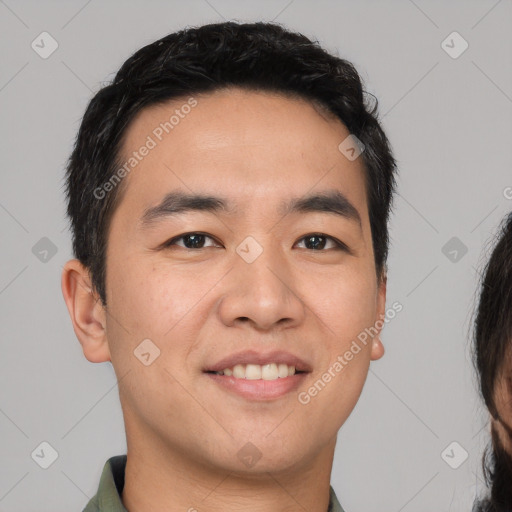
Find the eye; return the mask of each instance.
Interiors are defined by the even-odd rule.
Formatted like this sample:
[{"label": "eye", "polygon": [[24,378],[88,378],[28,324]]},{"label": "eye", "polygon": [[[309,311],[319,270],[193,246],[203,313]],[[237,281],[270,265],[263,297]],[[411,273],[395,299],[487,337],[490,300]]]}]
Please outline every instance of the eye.
[{"label": "eye", "polygon": [[[212,247],[212,245],[205,245],[205,239],[215,240],[213,238],[203,233],[197,232],[187,233],[173,238],[166,242],[162,247],[170,247],[176,245],[183,247],[187,249],[200,249],[208,247]],[[175,242],[183,240],[183,244],[178,244]]]},{"label": "eye", "polygon": [[315,233],[304,236],[300,241],[305,241],[306,248],[315,251],[325,249],[326,244],[330,241],[333,246],[332,249],[337,250],[343,250],[349,252],[349,248],[342,242],[330,236],[320,233]]},{"label": "eye", "polygon": [[[178,246],[187,249],[201,249],[209,247],[220,247],[214,238],[204,233],[198,232],[192,232],[180,235],[169,240],[161,246],[167,248],[174,246]],[[313,233],[305,236],[300,239],[299,243],[305,242],[305,248],[310,250],[324,252],[329,249],[334,250],[342,250],[350,252],[349,248],[342,242],[335,238],[321,233]],[[206,240],[210,240],[215,243],[211,245],[205,245]],[[326,247],[331,242],[331,247]]]}]

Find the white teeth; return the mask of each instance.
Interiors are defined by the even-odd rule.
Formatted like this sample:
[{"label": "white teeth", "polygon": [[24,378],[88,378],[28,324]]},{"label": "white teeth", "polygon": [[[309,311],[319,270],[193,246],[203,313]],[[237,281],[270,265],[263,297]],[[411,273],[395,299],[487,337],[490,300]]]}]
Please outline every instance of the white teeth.
[{"label": "white teeth", "polygon": [[235,365],[233,369],[233,376],[236,378],[244,378],[246,377],[245,373],[245,369],[244,365]]},{"label": "white teeth", "polygon": [[278,368],[276,364],[272,363],[262,366],[262,372],[261,372],[263,381],[264,380],[274,380],[279,377],[278,372]]},{"label": "white teeth", "polygon": [[250,364],[238,364],[231,368],[227,368],[222,371],[215,372],[216,374],[221,375],[232,376],[235,378],[244,378],[250,380],[275,380],[278,378],[283,378],[294,375],[296,373],[295,366],[289,366],[283,363],[269,363],[264,365]]},{"label": "white teeth", "polygon": [[279,364],[278,367],[278,376],[281,378],[287,377],[288,375],[288,366],[285,364]]},{"label": "white teeth", "polygon": [[261,379],[262,373],[262,369],[260,365],[250,364],[249,363],[246,367],[245,372],[245,378],[249,380],[256,380]]}]

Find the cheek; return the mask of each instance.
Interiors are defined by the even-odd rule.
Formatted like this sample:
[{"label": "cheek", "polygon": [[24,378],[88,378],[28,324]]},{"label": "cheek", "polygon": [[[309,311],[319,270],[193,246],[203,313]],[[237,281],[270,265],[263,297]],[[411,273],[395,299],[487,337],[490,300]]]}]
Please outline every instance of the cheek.
[{"label": "cheek", "polygon": [[376,284],[368,277],[368,273],[353,271],[347,271],[339,276],[325,281],[322,286],[315,286],[316,291],[312,302],[317,305],[315,310],[338,343],[344,344],[354,339],[367,328],[373,325],[376,320]]},{"label": "cheek", "polygon": [[370,328],[374,325],[376,312],[376,284],[363,273],[354,272],[324,282],[323,293],[315,286],[316,295],[311,297],[316,306],[315,312],[323,325],[323,344],[326,351],[326,357],[311,387],[304,389],[299,401],[309,410],[310,429],[328,432],[336,431],[345,422],[360,397],[367,375],[370,362],[371,338],[368,333]]},{"label": "cheek", "polygon": [[164,264],[154,265],[146,262],[130,261],[126,260],[111,273],[111,280],[113,293],[110,308],[111,312],[122,321],[127,330],[134,336],[161,339],[172,337],[173,333],[178,331],[183,332],[190,314],[194,310],[199,311],[201,300],[215,282],[215,278],[192,272],[188,269],[186,273],[178,266],[171,267]]}]

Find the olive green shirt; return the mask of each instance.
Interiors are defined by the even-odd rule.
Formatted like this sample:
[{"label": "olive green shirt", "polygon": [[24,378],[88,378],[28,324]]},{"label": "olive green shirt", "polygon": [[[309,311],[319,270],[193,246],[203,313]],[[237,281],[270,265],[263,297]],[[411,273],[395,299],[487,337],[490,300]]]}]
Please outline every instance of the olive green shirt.
[{"label": "olive green shirt", "polygon": [[[121,500],[121,495],[124,485],[125,470],[127,455],[118,455],[108,459],[104,466],[101,476],[97,493],[88,503],[83,512],[127,512]],[[344,512],[338,501],[332,486],[330,488],[330,502],[327,512]]]}]

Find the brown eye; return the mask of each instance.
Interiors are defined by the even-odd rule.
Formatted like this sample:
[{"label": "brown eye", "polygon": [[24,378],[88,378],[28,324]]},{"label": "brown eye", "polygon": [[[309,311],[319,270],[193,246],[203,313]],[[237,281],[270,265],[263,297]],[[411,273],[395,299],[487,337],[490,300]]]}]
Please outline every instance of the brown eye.
[{"label": "brown eye", "polygon": [[348,247],[337,239],[321,233],[316,233],[307,235],[300,240],[305,242],[305,248],[315,251],[320,251],[325,250],[326,246],[330,242],[332,247],[327,247],[327,249],[342,250],[348,251]]},{"label": "brown eye", "polygon": [[[164,244],[166,248],[175,245],[189,249],[201,249],[209,247],[212,247],[212,245],[205,245],[206,239],[213,240],[213,238],[205,234],[201,233],[188,233],[175,237]],[[184,242],[181,244],[175,243],[182,240]]]}]

